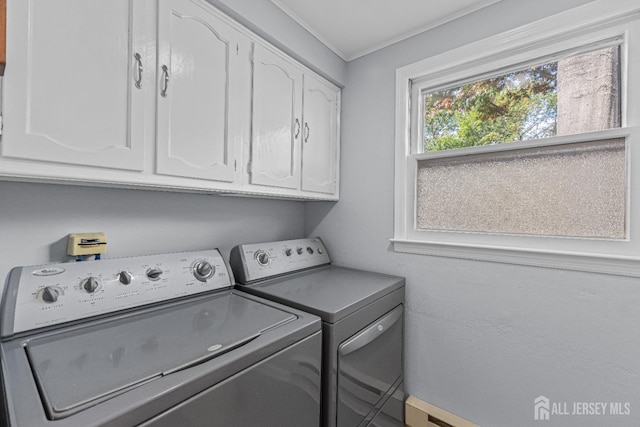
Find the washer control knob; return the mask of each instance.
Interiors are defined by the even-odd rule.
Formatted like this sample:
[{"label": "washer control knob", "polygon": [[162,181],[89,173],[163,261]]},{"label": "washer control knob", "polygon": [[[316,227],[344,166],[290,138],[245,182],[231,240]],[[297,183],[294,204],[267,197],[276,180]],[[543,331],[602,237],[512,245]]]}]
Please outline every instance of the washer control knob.
[{"label": "washer control knob", "polygon": [[255,258],[257,262],[260,266],[266,266],[270,263],[270,258],[269,254],[262,250],[258,250],[255,254]]},{"label": "washer control knob", "polygon": [[318,254],[323,254],[324,252],[322,248],[321,247],[317,249]]},{"label": "washer control knob", "polygon": [[287,256],[291,256],[292,254],[292,250],[291,248],[287,248],[286,250],[285,248],[285,255]]},{"label": "washer control knob", "polygon": [[300,255],[303,253],[303,248],[299,247],[296,250],[297,254]]},{"label": "washer control knob", "polygon": [[88,293],[94,293],[97,289],[99,286],[99,282],[97,278],[93,277],[87,277],[82,283],[82,288]]},{"label": "washer control knob", "polygon": [[43,290],[41,294],[42,300],[48,303],[53,303],[57,301],[59,296],[59,291],[55,288],[50,286],[46,286]]},{"label": "washer control knob", "polygon": [[202,260],[195,263],[193,267],[193,273],[194,277],[200,281],[205,282],[214,275],[215,271],[215,267],[206,261]]},{"label": "washer control knob", "polygon": [[130,272],[123,270],[118,275],[118,279],[121,284],[128,285],[130,284],[132,280],[132,276]]},{"label": "washer control knob", "polygon": [[311,247],[307,247],[306,249],[309,254],[313,254],[314,252],[314,251]]},{"label": "washer control knob", "polygon": [[153,267],[155,268],[150,268],[146,271],[146,275],[149,280],[155,281],[159,280],[162,274],[163,274],[163,270],[157,267]]}]

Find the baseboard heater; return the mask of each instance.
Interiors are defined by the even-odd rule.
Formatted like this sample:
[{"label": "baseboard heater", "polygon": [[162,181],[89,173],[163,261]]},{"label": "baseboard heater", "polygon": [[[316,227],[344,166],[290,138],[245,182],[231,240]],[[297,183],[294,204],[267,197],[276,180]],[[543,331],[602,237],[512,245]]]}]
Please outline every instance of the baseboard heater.
[{"label": "baseboard heater", "polygon": [[419,399],[410,395],[405,404],[405,421],[407,427],[479,427],[478,425]]}]

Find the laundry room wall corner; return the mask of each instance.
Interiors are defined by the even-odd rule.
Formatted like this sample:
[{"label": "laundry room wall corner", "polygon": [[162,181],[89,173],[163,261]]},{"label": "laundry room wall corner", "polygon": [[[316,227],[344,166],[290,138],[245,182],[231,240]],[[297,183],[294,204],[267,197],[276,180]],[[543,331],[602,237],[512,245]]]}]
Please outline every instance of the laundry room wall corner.
[{"label": "laundry room wall corner", "polygon": [[[394,231],[395,74],[397,68],[590,2],[582,0],[543,0],[536,2],[503,0],[484,9],[368,55],[349,62],[343,99],[341,169],[341,199],[333,206],[309,203],[305,207],[305,235],[322,237],[336,265],[377,271],[406,277],[406,389],[408,393],[480,425],[499,427],[534,426],[534,401],[539,395],[560,402],[587,401],[610,401],[633,402],[631,415],[610,421],[611,425],[640,424],[640,412],[632,409],[640,399],[637,378],[640,374],[636,326],[639,322],[640,286],[637,278],[429,256],[395,253],[390,244]],[[585,421],[579,417],[561,425],[583,426]]]}]

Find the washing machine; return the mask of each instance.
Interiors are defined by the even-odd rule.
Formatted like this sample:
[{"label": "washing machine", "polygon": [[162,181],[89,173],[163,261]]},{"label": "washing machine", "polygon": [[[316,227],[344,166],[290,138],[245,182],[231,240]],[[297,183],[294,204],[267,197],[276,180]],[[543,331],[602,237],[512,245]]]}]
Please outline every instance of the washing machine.
[{"label": "washing machine", "polygon": [[201,251],[21,267],[12,269],[5,286],[0,313],[0,426],[22,427],[129,427],[133,426],[160,427],[188,426],[193,427],[318,427],[320,422],[321,378],[321,320],[316,316],[233,289],[234,281],[227,264],[217,249]]},{"label": "washing machine", "polygon": [[322,425],[326,427],[358,427],[362,426],[397,427],[404,425],[403,349],[404,290],[405,280],[400,277],[341,267],[332,265],[327,249],[320,238],[294,240],[240,245],[233,248],[230,255],[230,262],[236,278],[236,287],[245,292],[319,316],[322,320]]}]

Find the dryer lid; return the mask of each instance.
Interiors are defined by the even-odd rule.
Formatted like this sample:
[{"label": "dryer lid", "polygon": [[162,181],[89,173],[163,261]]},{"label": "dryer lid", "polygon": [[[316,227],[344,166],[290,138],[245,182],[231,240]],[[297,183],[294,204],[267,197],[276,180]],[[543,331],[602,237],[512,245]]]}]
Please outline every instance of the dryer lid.
[{"label": "dryer lid", "polygon": [[261,333],[296,319],[295,315],[229,292],[209,297],[103,323],[46,335],[29,341],[26,350],[46,410],[50,419],[64,418],[128,390],[180,370],[196,366],[241,346],[259,337]]}]

